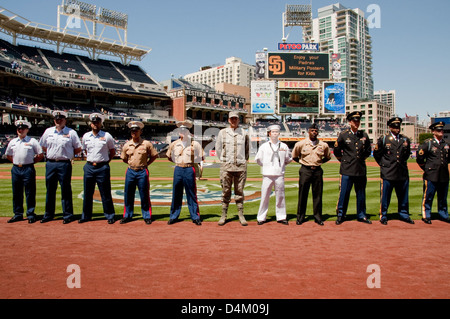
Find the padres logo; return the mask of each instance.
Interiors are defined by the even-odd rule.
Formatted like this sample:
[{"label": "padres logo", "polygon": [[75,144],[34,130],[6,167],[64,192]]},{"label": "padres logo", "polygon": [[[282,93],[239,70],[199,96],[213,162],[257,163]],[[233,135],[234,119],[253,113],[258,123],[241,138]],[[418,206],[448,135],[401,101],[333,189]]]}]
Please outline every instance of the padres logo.
[{"label": "padres logo", "polygon": [[281,75],[285,73],[285,61],[279,56],[270,56],[269,59],[269,71],[273,72],[274,75]]},{"label": "padres logo", "polygon": [[[154,189],[151,189],[150,193],[151,203],[153,207],[160,206],[170,207],[172,199],[172,188],[167,188],[158,187]],[[216,205],[220,206],[222,202],[221,198],[222,194],[221,190],[215,191],[209,190],[208,187],[201,187],[197,189],[197,198],[200,205]],[[248,190],[244,192],[246,202],[256,201],[261,199],[261,191],[254,191]],[[112,190],[112,196],[114,204],[123,205],[124,203],[124,190]],[[101,195],[97,189],[94,193],[94,202],[101,203]],[[139,192],[135,192],[135,205],[139,207],[140,201]],[[81,200],[84,196],[82,191],[78,196]],[[184,194],[183,199],[183,203],[186,204],[186,197]]]}]

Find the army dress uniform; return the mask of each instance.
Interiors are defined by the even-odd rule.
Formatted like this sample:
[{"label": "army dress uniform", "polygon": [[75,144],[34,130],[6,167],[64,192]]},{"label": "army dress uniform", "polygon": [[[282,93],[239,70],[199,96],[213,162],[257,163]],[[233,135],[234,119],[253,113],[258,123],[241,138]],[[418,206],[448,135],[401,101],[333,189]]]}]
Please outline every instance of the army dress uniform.
[{"label": "army dress uniform", "polygon": [[[46,152],[46,185],[47,191],[44,218],[40,221],[43,223],[52,220],[55,214],[55,206],[57,186],[59,181],[61,188],[61,199],[63,215],[63,222],[67,223],[73,220],[73,204],[71,183],[72,173],[72,160],[77,152],[82,150],[81,143],[76,131],[66,126],[59,130],[55,126],[46,129],[39,142],[41,146]],[[62,111],[53,111],[54,120],[63,119],[67,118],[67,113]]]},{"label": "army dress uniform", "polygon": [[[134,143],[132,139],[126,142],[122,149],[121,156],[122,160],[128,164],[128,167],[126,173],[124,193],[124,212],[122,222],[126,222],[132,219],[134,212],[134,207],[136,187],[138,188],[141,202],[141,210],[144,220],[151,221],[152,213],[150,194],[150,187],[148,166],[149,159],[158,157],[158,153],[151,142],[140,137],[138,143]],[[140,122],[130,122],[127,126],[131,129],[137,127],[141,129],[145,126]]]},{"label": "army dress uniform", "polygon": [[[395,189],[398,201],[398,211],[401,220],[413,223],[409,216],[409,173],[407,163],[411,153],[410,146],[410,139],[402,134],[395,135],[391,132],[385,134],[378,139],[374,149],[373,155],[380,168],[380,175],[381,179],[380,188],[380,223],[387,224],[387,213],[391,198],[392,192]],[[387,124],[391,127],[399,128],[402,121],[401,118],[396,117],[389,120]]]},{"label": "army dress uniform", "polygon": [[[183,189],[185,190],[187,202],[191,219],[196,225],[201,225],[199,206],[197,198],[196,173],[194,165],[196,163],[200,163],[204,157],[204,152],[201,145],[198,142],[186,137],[182,139],[181,138],[171,143],[166,154],[169,160],[175,164],[173,179],[172,199],[169,224],[175,222],[178,218],[181,212],[183,197]],[[178,128],[185,129],[188,135],[190,133],[186,130],[192,127],[190,123],[180,122]]]},{"label": "army dress uniform", "polygon": [[[334,146],[334,154],[340,163],[340,190],[339,199],[337,205],[337,209],[338,223],[343,220],[346,216],[351,189],[355,186],[357,211],[357,220],[366,220],[366,196],[365,192],[367,183],[367,170],[365,161],[371,154],[371,142],[366,132],[362,130],[358,130],[354,132],[349,128],[340,133]],[[355,113],[359,113],[359,117],[361,116],[360,112],[354,112],[349,114],[348,119]]]},{"label": "army dress uniform", "polygon": [[[422,211],[422,219],[426,222],[430,224],[432,203],[437,192],[437,205],[439,217],[444,220],[448,221],[448,205],[447,200],[449,184],[449,172],[448,165],[450,162],[450,143],[442,138],[439,142],[435,137],[425,140],[418,148],[416,160],[423,171],[423,188]],[[429,129],[443,129],[445,123],[441,122],[438,122],[431,125]]]},{"label": "army dress uniform", "polygon": [[310,187],[312,188],[313,202],[313,212],[316,223],[322,224],[322,205],[323,183],[323,170],[320,166],[331,159],[331,153],[328,144],[318,139],[314,143],[308,138],[303,140],[296,143],[292,152],[292,159],[302,165],[299,171],[299,186],[297,212],[297,224],[302,224],[305,220],[308,196]]},{"label": "army dress uniform", "polygon": [[[9,160],[11,160],[13,164],[11,171],[12,188],[13,196],[13,207],[14,217],[9,222],[13,222],[23,220],[24,209],[23,204],[25,191],[26,204],[27,208],[26,215],[29,223],[35,222],[36,218],[35,210],[36,202],[36,173],[34,165],[37,155],[39,159],[42,159],[43,155],[42,149],[37,140],[28,136],[23,138],[18,137],[11,140],[8,145],[5,154]],[[24,128],[30,128],[31,124],[27,121],[19,120],[14,123],[16,124],[18,130]]]},{"label": "army dress uniform", "polygon": [[[82,138],[82,149],[87,153],[86,163],[83,168],[84,174],[83,178],[84,184],[83,210],[80,222],[92,219],[93,201],[94,190],[97,183],[101,197],[104,215],[109,223],[113,223],[115,214],[114,205],[111,192],[111,184],[110,167],[109,163],[112,158],[110,158],[111,150],[115,150],[115,143],[113,138],[110,133],[100,130],[96,136],[92,131],[84,134]],[[104,121],[104,116],[94,112],[90,117],[91,121]]]}]

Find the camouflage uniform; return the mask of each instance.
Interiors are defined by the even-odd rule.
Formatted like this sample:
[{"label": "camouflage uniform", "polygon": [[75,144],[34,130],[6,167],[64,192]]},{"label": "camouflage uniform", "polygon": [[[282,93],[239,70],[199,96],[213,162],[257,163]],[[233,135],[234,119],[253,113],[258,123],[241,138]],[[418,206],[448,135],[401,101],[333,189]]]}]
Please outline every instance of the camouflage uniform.
[{"label": "camouflage uniform", "polygon": [[239,219],[242,225],[247,225],[243,214],[244,192],[244,188],[247,176],[247,162],[249,158],[249,138],[242,128],[239,127],[235,129],[230,128],[222,129],[219,133],[215,144],[216,153],[221,163],[220,178],[222,189],[222,215],[218,225],[223,225],[225,222],[229,204],[231,200],[232,185],[234,184],[235,200],[238,210]]}]

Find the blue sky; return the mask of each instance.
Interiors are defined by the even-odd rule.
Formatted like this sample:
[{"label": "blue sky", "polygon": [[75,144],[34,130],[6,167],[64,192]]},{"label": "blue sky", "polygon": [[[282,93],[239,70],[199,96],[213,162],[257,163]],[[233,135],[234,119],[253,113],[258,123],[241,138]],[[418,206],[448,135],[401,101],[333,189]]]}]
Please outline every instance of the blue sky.
[{"label": "blue sky", "polygon": [[[282,17],[286,4],[310,4],[310,0],[297,1],[281,0],[229,0],[225,1],[211,0],[172,0],[168,1],[140,0],[119,1],[115,0],[84,0],[100,7],[127,13],[129,17],[128,42],[152,48],[152,52],[137,64],[158,81],[169,79],[172,73],[175,77],[198,71],[201,66],[216,64],[224,64],[227,57],[235,56],[250,64],[255,64],[255,52],[265,47],[274,52],[282,37]],[[381,27],[369,30],[372,37],[374,85],[375,90],[397,90],[397,113],[401,116],[418,114],[421,120],[427,119],[427,112],[431,115],[440,111],[450,111],[450,99],[448,93],[450,89],[450,20],[448,16],[450,9],[450,0],[358,0],[341,0],[341,4],[348,8],[359,8],[366,12],[366,18],[372,14],[367,11],[369,4],[378,4],[381,15]],[[55,26],[57,22],[57,5],[61,4],[61,0],[2,0],[0,5],[34,22]],[[317,17],[317,9],[339,1],[312,0],[313,18]],[[301,42],[301,28],[294,28],[289,35],[289,42]],[[2,33],[1,38],[9,39]]]}]

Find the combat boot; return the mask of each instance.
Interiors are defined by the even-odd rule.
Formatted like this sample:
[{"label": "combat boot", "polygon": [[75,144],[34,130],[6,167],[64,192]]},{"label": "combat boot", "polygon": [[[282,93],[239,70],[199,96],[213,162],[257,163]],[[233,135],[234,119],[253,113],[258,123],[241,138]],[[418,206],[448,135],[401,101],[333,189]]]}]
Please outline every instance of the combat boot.
[{"label": "combat boot", "polygon": [[222,214],[220,219],[218,223],[219,226],[223,226],[225,224],[227,216],[228,205],[223,205],[222,208]]},{"label": "combat boot", "polygon": [[246,221],[246,220],[243,213],[243,205],[244,204],[241,203],[237,204],[238,210],[238,212],[239,220],[242,226],[246,226],[249,224]]}]

